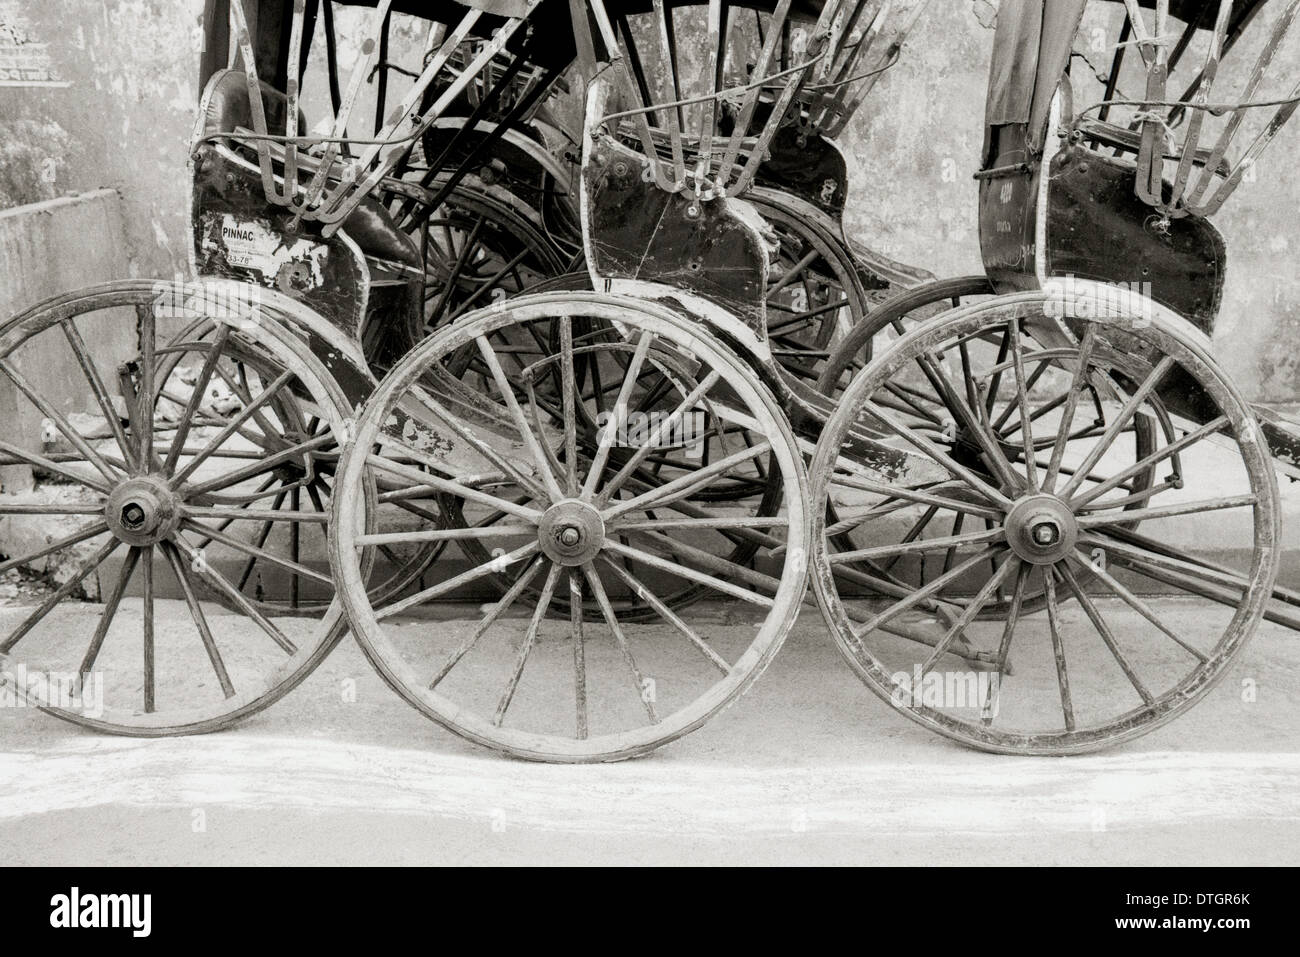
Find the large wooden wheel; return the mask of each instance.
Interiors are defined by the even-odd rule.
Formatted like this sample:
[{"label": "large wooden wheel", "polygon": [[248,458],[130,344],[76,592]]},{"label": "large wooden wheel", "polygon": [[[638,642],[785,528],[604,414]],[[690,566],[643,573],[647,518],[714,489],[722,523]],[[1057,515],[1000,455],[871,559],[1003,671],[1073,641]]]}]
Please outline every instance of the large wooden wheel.
[{"label": "large wooden wheel", "polygon": [[[1150,301],[1101,292],[1098,318],[1051,320],[1060,304],[1044,293],[1016,294],[950,312],[905,335],[854,379],[826,427],[813,463],[814,587],[842,651],[868,686],[910,718],[940,733],[988,751],[1055,755],[1090,750],[1147,732],[1184,711],[1222,676],[1262,617],[1277,569],[1278,511],[1275,478],[1249,407],[1217,368],[1200,333]],[[892,483],[851,452],[853,430],[870,429],[934,462],[935,480],[910,486]],[[918,379],[918,364],[941,378],[963,417],[972,420],[970,448],[897,389]],[[1183,628],[1172,606],[1151,595],[1199,598],[1194,628]],[[998,442],[992,427],[1009,407],[1015,443]],[[1139,433],[1134,421],[1165,416],[1169,426]],[[980,613],[1000,600],[1006,608],[990,621]],[[1037,592],[1044,597],[1036,614],[1028,599]]]},{"label": "large wooden wheel", "polygon": [[[689,732],[742,693],[770,661],[797,614],[805,586],[807,531],[803,464],[784,414],[752,370],[699,325],[657,305],[594,292],[529,295],[473,314],[427,340],[390,373],[369,403],[341,467],[332,528],[335,567],[354,633],[385,679],[422,713],[469,739],[527,759],[607,762],[637,756]],[[378,609],[366,599],[364,568],[371,548],[400,541],[475,543],[468,568],[389,606]],[[636,436],[616,427],[582,436],[576,407],[595,400],[576,380],[577,358],[587,346],[574,332],[601,325],[621,331],[618,344],[601,335],[589,344],[624,352],[607,422],[631,421],[643,404],[644,367],[659,367],[667,377]],[[676,445],[683,428],[709,427],[705,411],[746,424],[764,440],[709,460],[680,458],[651,480],[642,467],[657,449]],[[765,515],[751,503],[721,509],[697,503],[695,493],[758,460],[769,459],[783,486],[784,511]],[[448,495],[464,504],[467,523],[391,531],[363,497],[349,494],[372,474],[394,495],[437,509]],[[511,580],[506,595],[465,622],[430,626],[431,603],[504,574]],[[470,388],[446,369],[467,347],[475,350],[491,374]],[[557,321],[561,329],[559,354],[521,349],[520,343],[538,342]],[[676,610],[662,597],[685,587],[703,590],[706,599]],[[760,544],[746,565],[729,560],[737,536]],[[535,383],[558,377],[558,408],[541,399]],[[593,605],[601,613],[598,623],[583,613]]]},{"label": "large wooden wheel", "polygon": [[[31,472],[36,484],[28,493],[0,496],[0,519],[13,546],[0,566],[46,577],[51,592],[36,608],[7,609],[0,625],[0,654],[32,675],[51,676],[47,684],[30,686],[33,702],[77,724],[129,735],[165,735],[214,731],[271,704],[309,674],[343,633],[343,615],[336,602],[324,602],[315,618],[289,618],[250,596],[240,571],[249,559],[323,595],[332,593],[321,533],[327,516],[320,508],[270,509],[290,475],[313,475],[320,461],[336,460],[349,409],[338,387],[261,289],[247,300],[253,311],[231,315],[226,305],[233,284],[122,282],[66,294],[37,306],[0,327],[0,370],[19,402],[18,421],[42,423],[39,444],[24,430],[0,443],[4,465]],[[278,533],[297,542],[316,535],[318,561],[235,530],[273,519]],[[169,341],[158,334],[177,319],[184,314],[198,338]],[[101,702],[69,704],[72,687],[103,693]],[[206,604],[211,593],[240,613],[233,616]],[[229,378],[228,393],[215,403],[210,386]],[[64,379],[46,374],[49,367],[76,370]]]}]

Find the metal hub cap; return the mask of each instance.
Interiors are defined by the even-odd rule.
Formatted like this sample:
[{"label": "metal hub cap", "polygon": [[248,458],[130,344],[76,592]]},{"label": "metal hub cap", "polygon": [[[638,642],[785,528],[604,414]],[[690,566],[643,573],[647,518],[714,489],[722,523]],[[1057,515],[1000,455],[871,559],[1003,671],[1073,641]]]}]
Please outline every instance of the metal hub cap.
[{"label": "metal hub cap", "polygon": [[543,552],[553,561],[564,566],[578,566],[590,561],[600,552],[605,536],[604,523],[598,511],[587,503],[574,499],[566,499],[555,503],[544,514],[538,525],[539,543]]},{"label": "metal hub cap", "polygon": [[1063,559],[1071,553],[1078,536],[1078,527],[1073,514],[1065,502],[1051,494],[1033,494],[1018,500],[1009,513],[1005,525],[1006,538],[1013,551],[1024,560],[1034,564],[1050,564]]},{"label": "metal hub cap", "polygon": [[121,540],[133,546],[145,546],[155,544],[172,534],[179,525],[181,518],[180,500],[164,479],[154,476],[138,476],[125,481],[110,494],[105,507],[105,520],[114,534]]}]

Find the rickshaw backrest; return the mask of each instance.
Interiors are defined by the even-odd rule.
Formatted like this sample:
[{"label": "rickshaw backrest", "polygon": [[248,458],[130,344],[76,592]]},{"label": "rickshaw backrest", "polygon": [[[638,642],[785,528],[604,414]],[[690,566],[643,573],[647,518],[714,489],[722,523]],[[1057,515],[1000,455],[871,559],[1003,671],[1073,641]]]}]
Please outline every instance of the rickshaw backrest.
[{"label": "rickshaw backrest", "polygon": [[1074,42],[1087,0],[1004,0],[999,10],[986,109],[986,129],[979,183],[980,242],[986,271],[996,286],[1007,291],[1040,288],[1048,278],[1071,277],[1125,285],[1169,307],[1210,333],[1222,296],[1225,259],[1223,239],[1207,220],[1193,216],[1170,220],[1139,199],[1134,190],[1136,163],[1095,149],[1091,140],[1068,128],[1073,106],[1068,71]]},{"label": "rickshaw backrest", "polygon": [[[250,130],[253,124],[246,73],[238,70],[224,69],[214,74],[209,81],[200,105],[200,129],[202,134],[233,133],[238,129]],[[279,130],[284,128],[288,98],[282,93],[262,80],[261,85],[263,104],[268,123]],[[305,135],[307,127],[305,117],[299,110],[299,135]]]}]

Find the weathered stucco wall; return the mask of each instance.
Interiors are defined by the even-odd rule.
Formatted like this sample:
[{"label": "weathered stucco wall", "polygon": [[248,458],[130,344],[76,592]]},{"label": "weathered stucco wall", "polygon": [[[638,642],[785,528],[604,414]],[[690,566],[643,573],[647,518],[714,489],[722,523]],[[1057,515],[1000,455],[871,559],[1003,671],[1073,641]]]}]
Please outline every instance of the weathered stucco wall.
[{"label": "weathered stucco wall", "polygon": [[[185,242],[189,188],[186,155],[199,94],[198,85],[203,0],[0,0],[0,35],[21,36],[24,45],[43,44],[56,82],[64,86],[0,86],[0,206],[12,206],[101,187],[116,189],[122,196],[127,268],[132,276],[171,276],[188,268]],[[87,243],[107,241],[109,237],[87,236]]]},{"label": "weathered stucco wall", "polygon": [[[43,300],[87,284],[120,278],[126,269],[121,240],[123,234],[121,202],[116,192],[101,190],[0,211],[0,306],[0,314],[7,318]],[[71,350],[56,338],[42,335],[10,355],[19,372],[47,387],[61,414],[98,413],[84,385],[84,376]],[[4,438],[32,451],[42,450],[42,415],[8,378],[0,375],[0,422],[4,422]],[[107,325],[101,326],[91,346],[106,369],[131,355],[135,346],[133,311],[121,310],[116,336],[104,336]],[[26,490],[34,483],[30,468],[23,466],[0,466],[0,492],[11,493]],[[0,532],[22,522],[0,521]],[[86,236],[99,236],[111,241],[86,243]]]},{"label": "weathered stucco wall", "polygon": [[[122,193],[128,269],[132,274],[169,276],[185,269],[188,196],[186,149],[199,92],[197,86],[203,0],[0,0],[0,25],[18,21],[33,42],[47,43],[51,64],[68,87],[0,87],[0,205],[12,205],[104,185]],[[848,229],[893,258],[923,266],[942,277],[979,270],[974,173],[980,148],[986,73],[997,4],[994,0],[933,0],[907,47],[901,63],[882,78],[869,101],[840,138],[852,171]],[[1294,173],[1300,122],[1284,130],[1266,155],[1255,182],[1243,186],[1216,220],[1229,246],[1229,278],[1215,342],[1224,365],[1252,397],[1277,401],[1300,401],[1300,281],[1293,264],[1300,251],[1300,179]],[[318,65],[313,65],[304,92],[304,108],[317,119],[326,100]],[[339,15],[340,46],[346,56],[365,11],[350,9]],[[1275,61],[1281,75],[1300,69],[1294,42]],[[418,49],[421,31],[412,29],[402,42]],[[404,78],[392,77],[394,97],[406,89]]]}]

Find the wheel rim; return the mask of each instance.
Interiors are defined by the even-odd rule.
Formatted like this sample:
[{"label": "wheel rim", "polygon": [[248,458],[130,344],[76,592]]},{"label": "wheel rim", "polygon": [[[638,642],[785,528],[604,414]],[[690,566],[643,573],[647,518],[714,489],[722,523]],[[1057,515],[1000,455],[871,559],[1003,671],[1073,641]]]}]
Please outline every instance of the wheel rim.
[{"label": "wheel rim", "polygon": [[[593,294],[543,294],[515,300],[504,310],[480,311],[427,341],[386,378],[359,424],[357,441],[341,465],[344,488],[371,469],[510,515],[491,530],[497,563],[478,564],[438,586],[379,611],[358,597],[359,568],[367,546],[388,538],[373,518],[348,507],[349,495],[336,499],[334,556],[354,632],[385,678],[423,713],[467,738],[524,758],[565,761],[617,760],[643,753],[695,728],[748,687],[775,652],[797,611],[804,585],[806,528],[798,451],[775,402],[739,360],[671,312],[634,301]],[[506,390],[515,391],[492,352],[493,333],[559,320],[566,328],[559,357],[568,411],[582,399],[573,376],[572,330],[579,315],[619,324],[636,351],[615,408],[633,408],[640,363],[670,362],[687,351],[701,365],[703,382],[664,405],[684,413],[728,376],[730,390],[763,428],[785,479],[787,509],[781,517],[722,516],[689,503],[691,489],[768,450],[734,452],[731,465],[715,463],[648,489],[627,490],[636,470],[607,466],[616,431],[607,429],[590,459],[581,454],[576,415],[563,416],[574,427],[538,431],[530,398],[521,387],[513,410]],[[443,399],[414,391],[431,382],[430,370],[469,344],[499,369],[500,420],[513,420],[521,467],[499,453],[487,456],[509,481],[470,487],[450,479],[449,463],[410,444],[418,432],[408,421],[412,398],[439,422],[432,431],[467,444],[484,431],[453,425]],[[468,629],[438,649],[404,647],[399,616],[501,568],[516,569],[511,589]],[[674,612],[664,603],[653,573],[685,579],[749,610],[741,630],[708,620],[717,612]],[[692,542],[688,533],[717,536],[720,524],[784,546],[766,572],[733,567]],[[625,590],[657,609],[659,629],[640,626],[623,613]],[[500,616],[523,601],[529,620],[520,645],[502,639],[519,638],[520,626],[499,628]],[[468,540],[464,529],[429,528],[419,535]],[[578,609],[593,597],[603,621],[589,623]],[[525,597],[529,583],[540,584],[533,602]],[[424,471],[394,464],[403,457]],[[674,412],[658,421],[668,429]],[[548,607],[560,618],[547,623]]]},{"label": "wheel rim", "polygon": [[[1221,676],[1261,617],[1276,571],[1277,513],[1275,481],[1248,408],[1179,321],[1156,309],[1156,318],[1072,321],[1074,362],[1062,361],[1056,378],[1073,397],[1052,416],[1033,417],[1051,398],[1041,389],[1026,390],[1026,326],[1047,335],[1042,294],[1023,294],[951,313],[902,339],[856,378],[826,429],[814,463],[814,582],[841,649],[870,688],[920,724],[979,748],[1010,753],[1065,753],[1095,748],[1151,730],[1187,708]],[[969,355],[977,379],[989,383],[1001,368],[1008,398],[1052,439],[1050,451],[1032,470],[1025,466],[1032,437],[1022,437],[1027,452],[996,478],[976,473],[877,400],[917,356],[933,356],[955,381],[961,342],[970,354],[979,340],[985,355]],[[836,455],[855,424],[846,408],[863,409],[857,427],[872,426],[937,462],[936,482],[925,488],[890,488]],[[1183,418],[1157,449],[1138,456],[1118,441],[1150,399],[1194,382],[1214,410],[1205,426]],[[1087,369],[1094,378],[1119,384],[1105,429],[1074,441],[1060,425],[1081,409]],[[1236,523],[1215,531],[1233,539],[1222,560],[1210,561],[1182,550],[1176,523],[1205,519],[1234,514]],[[1199,609],[1195,635],[1174,624],[1147,594],[1152,586],[1199,598],[1216,589],[1234,589],[1226,605]],[[879,572],[880,562],[948,554],[924,588],[891,589]],[[857,495],[856,511],[849,515],[876,544],[847,553],[820,510]],[[889,529],[884,514],[901,503],[921,515],[936,505],[949,518],[928,535],[907,535],[910,519]],[[1186,465],[1212,435],[1219,443],[1213,480]],[[1005,620],[980,622],[979,611],[1001,584],[1010,592]],[[990,527],[952,532],[952,516],[964,512],[988,518]],[[988,332],[1011,328],[1011,356],[999,363]],[[855,563],[876,563],[877,580],[867,583],[842,573]],[[1044,613],[1034,616],[1024,599],[1036,581],[1044,591]],[[1154,468],[1171,473],[1137,487],[1132,479]],[[954,693],[961,682],[978,700]],[[1121,618],[1137,625],[1120,630],[1112,623]]]},{"label": "wheel rim", "polygon": [[[328,604],[317,619],[292,621],[266,614],[242,596],[225,567],[229,537],[213,529],[236,510],[225,497],[253,495],[260,476],[300,456],[336,455],[346,408],[338,390],[296,337],[283,330],[273,302],[250,320],[207,327],[212,339],[196,349],[158,342],[157,329],[181,302],[219,303],[229,285],[120,283],[63,297],[10,321],[2,332],[4,376],[30,408],[48,416],[49,456],[4,442],[5,463],[33,467],[60,482],[42,481],[21,501],[6,495],[0,505],[12,536],[21,537],[18,521],[59,521],[69,533],[47,546],[6,557],[3,568],[44,568],[55,586],[37,608],[20,609],[0,627],[0,652],[31,673],[65,676],[103,694],[99,706],[67,708],[66,693],[52,684],[29,695],[31,702],[82,725],[126,734],[155,735],[215,730],[270,704],[309,673],[342,634],[341,609]],[[203,397],[228,348],[279,374],[263,382],[242,415],[216,420]],[[314,406],[324,424],[319,434],[273,450],[253,441],[263,437],[256,422],[283,390],[296,390]],[[74,361],[79,375],[72,387],[61,381],[57,405],[25,368],[58,355]],[[197,367],[192,390],[170,419],[159,413],[170,399],[160,395],[187,354]],[[204,607],[202,582],[223,592],[242,615],[214,615]],[[104,603],[96,621],[84,621],[68,600],[97,590]],[[296,573],[328,586],[322,547],[319,568],[295,564]],[[293,516],[292,524],[323,524],[325,515]],[[120,308],[136,310],[137,330],[122,322]],[[250,507],[236,521],[258,512]]]}]

